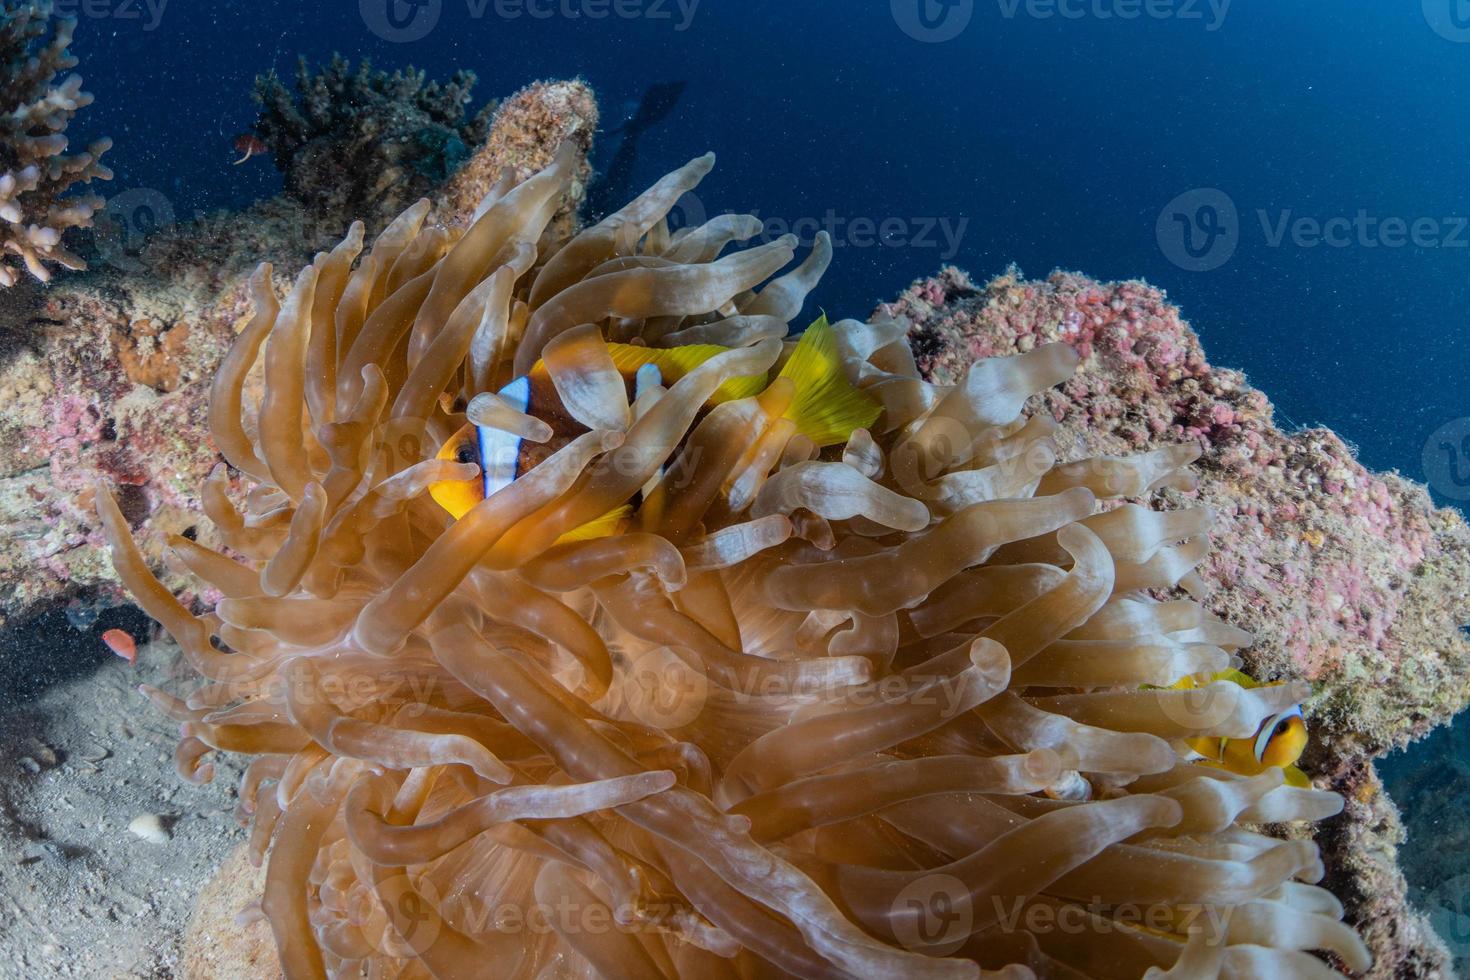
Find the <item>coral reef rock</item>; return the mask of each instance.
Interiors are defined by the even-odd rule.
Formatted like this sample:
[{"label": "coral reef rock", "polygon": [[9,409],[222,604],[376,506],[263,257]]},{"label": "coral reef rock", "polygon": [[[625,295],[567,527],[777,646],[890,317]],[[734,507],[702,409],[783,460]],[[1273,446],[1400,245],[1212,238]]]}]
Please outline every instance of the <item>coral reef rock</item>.
[{"label": "coral reef rock", "polygon": [[1325,428],[1285,432],[1275,426],[1270,401],[1238,372],[1210,366],[1195,334],[1160,290],[1137,281],[1107,284],[1060,271],[1043,282],[1023,280],[1014,269],[981,288],[957,269],[915,284],[881,311],[911,320],[910,342],[927,377],[954,382],[975,359],[1011,355],[1059,339],[1077,348],[1083,365],[1075,377],[1043,397],[1059,423],[1063,459],[1138,452],[1186,441],[1201,446],[1198,489],[1165,493],[1175,503],[1205,504],[1218,515],[1198,586],[1212,612],[1255,633],[1255,644],[1243,653],[1246,669],[1263,678],[1305,677],[1315,688],[1306,708],[1314,739],[1303,766],[1349,800],[1345,815],[1325,824],[1319,837],[1334,886],[1375,953],[1374,976],[1435,976],[1448,968],[1445,951],[1425,920],[1407,904],[1395,852],[1403,834],[1393,802],[1383,794],[1371,760],[1449,720],[1470,698],[1470,645],[1459,627],[1470,620],[1470,532],[1458,511],[1435,509],[1425,488],[1399,476],[1366,471],[1343,441]]},{"label": "coral reef rock", "polygon": [[362,218],[373,232],[386,220],[445,180],[470,159],[489,133],[493,102],[471,116],[468,109],[477,76],[468,71],[458,71],[445,83],[427,81],[425,72],[411,68],[390,74],[374,69],[366,59],[355,68],[340,56],[314,75],[304,57],[298,63],[294,93],[273,73],[257,78],[253,97],[261,109],[254,127],[285,177],[286,193],[315,213],[342,217],[343,222]]},{"label": "coral reef rock", "polygon": [[112,142],[103,138],[92,143],[85,152],[67,155],[69,141],[65,131],[77,111],[93,102],[91,94],[81,91],[82,79],[73,73],[57,79],[78,63],[68,50],[76,22],[66,19],[51,21],[51,3],[5,0],[0,5],[0,135],[0,288],[16,285],[22,268],[43,283],[52,279],[52,265],[74,270],[85,269],[85,262],[66,248],[62,240],[68,229],[89,227],[104,201],[96,195],[66,196],[74,185],[111,179],[112,174],[99,160]]},{"label": "coral reef rock", "polygon": [[544,81],[533,83],[502,102],[497,108],[485,146],[450,179],[439,199],[440,211],[447,221],[460,225],[467,224],[486,195],[508,173],[519,182],[549,165],[557,148],[567,139],[577,144],[584,160],[551,227],[553,234],[567,234],[586,196],[591,170],[588,159],[600,117],[596,99],[590,87],[580,79],[567,81]]}]

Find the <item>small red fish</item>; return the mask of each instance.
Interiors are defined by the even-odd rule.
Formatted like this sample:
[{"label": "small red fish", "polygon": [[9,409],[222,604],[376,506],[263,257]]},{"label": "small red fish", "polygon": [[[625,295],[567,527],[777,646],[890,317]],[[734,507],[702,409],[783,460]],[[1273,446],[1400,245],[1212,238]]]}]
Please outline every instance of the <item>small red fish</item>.
[{"label": "small red fish", "polygon": [[233,144],[236,151],[244,155],[233,163],[239,165],[244,163],[256,155],[262,155],[268,152],[268,147],[259,137],[250,133],[243,133],[236,137]]},{"label": "small red fish", "polygon": [[103,632],[101,639],[115,655],[124,659],[131,665],[136,665],[137,651],[135,642],[130,634],[120,629],[114,628]]}]

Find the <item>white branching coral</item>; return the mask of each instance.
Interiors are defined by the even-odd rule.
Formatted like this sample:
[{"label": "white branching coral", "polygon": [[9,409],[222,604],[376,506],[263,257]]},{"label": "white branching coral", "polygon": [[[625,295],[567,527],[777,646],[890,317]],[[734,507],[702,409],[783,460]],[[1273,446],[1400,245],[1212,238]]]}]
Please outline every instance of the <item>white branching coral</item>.
[{"label": "white branching coral", "polygon": [[0,78],[4,79],[0,107],[0,234],[0,288],[16,284],[21,266],[39,281],[50,281],[53,265],[75,270],[86,268],[84,261],[63,246],[63,234],[70,228],[88,227],[105,202],[97,195],[64,196],[74,185],[112,179],[111,171],[99,161],[112,142],[103,138],[92,143],[84,153],[66,155],[70,140],[64,133],[76,111],[92,103],[93,96],[81,90],[82,79],[70,73],[58,82],[57,77],[77,64],[69,49],[76,21],[67,19],[52,22],[50,2],[6,2],[0,5]]}]

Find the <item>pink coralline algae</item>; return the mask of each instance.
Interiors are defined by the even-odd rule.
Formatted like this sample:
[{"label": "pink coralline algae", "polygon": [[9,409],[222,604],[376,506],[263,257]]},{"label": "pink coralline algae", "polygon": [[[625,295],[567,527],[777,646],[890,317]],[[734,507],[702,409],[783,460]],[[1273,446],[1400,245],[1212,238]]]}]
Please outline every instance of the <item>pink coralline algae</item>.
[{"label": "pink coralline algae", "polygon": [[[3,340],[11,348],[0,367],[0,397],[8,407],[0,436],[0,530],[12,544],[0,558],[0,621],[23,619],[50,603],[107,582],[111,571],[91,553],[96,538],[88,502],[99,477],[118,487],[131,521],[146,524],[151,553],[161,555],[167,535],[189,532],[199,523],[196,492],[218,455],[203,437],[206,409],[201,395],[232,336],[242,294],[206,307],[167,285],[137,290],[100,289],[80,281],[54,289],[44,305],[22,325],[24,342],[12,335]],[[187,333],[191,343],[165,353],[155,337],[162,327]],[[142,366],[167,364],[162,372],[145,370]]]},{"label": "pink coralline algae", "polygon": [[1216,512],[1210,556],[1198,570],[1207,601],[1222,618],[1252,630],[1257,642],[1245,653],[1246,669],[1263,678],[1305,677],[1314,683],[1314,696],[1306,707],[1314,733],[1305,768],[1349,798],[1348,812],[1324,831],[1321,840],[1337,894],[1351,896],[1349,912],[1375,951],[1377,977],[1448,975],[1445,951],[1422,917],[1408,907],[1395,853],[1402,834],[1397,812],[1382,791],[1371,760],[1448,720],[1470,697],[1470,646],[1458,627],[1470,621],[1470,531],[1457,511],[1435,509],[1425,488],[1395,474],[1369,473],[1340,438],[1326,428],[1285,432],[1275,426],[1271,404],[1240,372],[1210,366],[1196,335],[1161,291],[1140,281],[1106,284],[1060,271],[1043,282],[1023,280],[1015,269],[980,288],[964,272],[951,268],[913,286],[881,311],[911,321],[910,340],[921,367],[934,381],[951,382],[976,358],[1008,355],[1059,339],[1075,347],[1084,360],[1079,374],[1036,406],[1062,423],[1057,438],[1062,459],[1132,452],[1192,441],[1202,449],[1197,489],[1165,491],[1166,506],[1207,505]]},{"label": "pink coralline algae", "polygon": [[1045,396],[1045,409],[1063,424],[1060,444],[1065,456],[1136,451],[1184,441],[1200,445],[1202,486],[1188,496],[1215,509],[1214,550],[1201,571],[1219,612],[1257,632],[1254,663],[1269,674],[1305,676],[1319,685],[1315,709],[1353,719],[1354,738],[1368,751],[1406,743],[1460,707],[1470,695],[1470,650],[1456,626],[1470,619],[1469,573],[1455,566],[1466,557],[1470,536],[1456,511],[1434,509],[1424,489],[1396,475],[1370,474],[1338,436],[1323,428],[1286,433],[1275,427],[1270,402],[1237,372],[1210,366],[1194,333],[1160,291],[1138,281],[1104,285],[1078,275],[1058,273],[1045,282],[1024,282],[1014,271],[980,290],[961,272],[952,269],[911,289],[883,310],[913,321],[912,342],[922,368],[938,381],[952,381],[973,358],[1006,355],[1059,339],[1073,345],[1085,358],[1076,378]]}]

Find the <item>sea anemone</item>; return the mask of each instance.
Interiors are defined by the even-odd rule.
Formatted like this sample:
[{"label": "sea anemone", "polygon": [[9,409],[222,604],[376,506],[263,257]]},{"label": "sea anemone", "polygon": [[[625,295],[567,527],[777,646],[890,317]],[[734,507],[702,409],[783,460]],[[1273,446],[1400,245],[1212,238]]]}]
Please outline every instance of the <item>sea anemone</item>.
[{"label": "sea anemone", "polygon": [[[110,495],[98,493],[99,513],[122,581],[175,638],[204,683],[184,698],[146,691],[182,728],[176,763],[186,780],[209,781],[212,751],[253,754],[239,792],[255,861],[269,860],[258,914],[269,920],[287,977],[368,976],[840,977],[1119,976],[1324,977],[1367,967],[1367,952],[1319,881],[1324,870],[1313,842],[1265,830],[1338,813],[1336,795],[1286,784],[1278,767],[1247,778],[1189,762],[1185,738],[1242,737],[1306,693],[1303,685],[1166,687],[1229,667],[1250,636],[1212,617],[1185,592],[1206,549],[1209,513],[1147,507],[1155,489],[1190,486],[1191,448],[1058,465],[1051,417],[1026,413],[1027,399],[1071,376],[1078,356],[1060,343],[978,364],[953,388],[922,381],[897,321],[834,324],[840,370],[883,410],[875,424],[826,449],[795,430],[790,379],[708,408],[722,384],[768,373],[791,354],[787,333],[832,256],[826,236],[795,269],[790,237],[721,255],[762,231],[755,217],[728,215],[673,233],[665,216],[714,164],[696,158],[624,208],[566,241],[544,233],[572,177],[576,154],[566,149],[545,172],[494,190],[467,231],[433,226],[427,200],[408,209],[365,251],[362,225],[304,270],[279,302],[266,265],[252,279],[255,313],[217,374],[209,419],[222,464],[202,492],[224,551],[178,537],[176,555],[223,599],[196,616],[153,578]],[[582,433],[455,522],[426,493],[438,481],[474,478],[477,467],[435,453],[469,418],[535,438],[545,426],[490,395],[543,359]],[[702,343],[728,348],[673,383],[630,400],[598,339],[658,347]],[[625,533],[583,540],[568,534],[631,500],[637,505]]]}]

